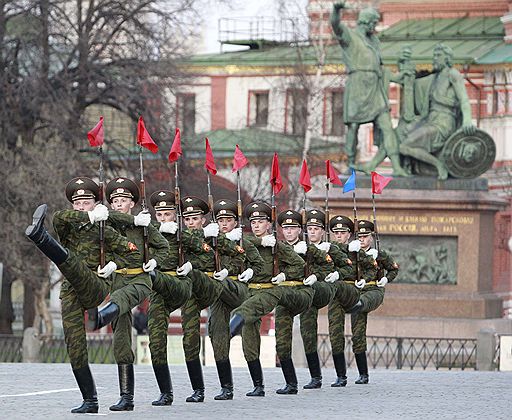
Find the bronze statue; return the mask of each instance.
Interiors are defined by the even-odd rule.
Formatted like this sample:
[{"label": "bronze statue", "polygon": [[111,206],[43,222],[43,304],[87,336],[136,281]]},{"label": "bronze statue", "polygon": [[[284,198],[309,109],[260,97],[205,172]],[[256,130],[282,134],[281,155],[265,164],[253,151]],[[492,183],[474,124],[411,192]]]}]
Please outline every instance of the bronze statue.
[{"label": "bronze statue", "polygon": [[344,2],[334,3],[331,18],[331,26],[343,50],[343,60],[348,75],[344,95],[344,122],[348,127],[346,138],[346,149],[349,167],[355,167],[358,129],[361,124],[372,122],[374,126],[374,131],[381,140],[381,148],[390,159],[393,166],[393,172],[395,176],[405,176],[409,175],[401,168],[398,141],[392,127],[388,99],[388,82],[391,75],[387,73],[382,64],[381,56],[380,43],[374,32],[380,17],[379,13],[373,8],[362,9],[359,14],[356,28],[352,29],[340,22],[340,10],[345,7]]}]

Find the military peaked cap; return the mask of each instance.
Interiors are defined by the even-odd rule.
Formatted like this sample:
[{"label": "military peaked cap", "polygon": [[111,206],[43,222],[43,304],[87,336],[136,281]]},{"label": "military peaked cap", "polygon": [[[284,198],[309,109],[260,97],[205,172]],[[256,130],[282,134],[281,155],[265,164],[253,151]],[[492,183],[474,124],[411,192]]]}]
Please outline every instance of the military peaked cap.
[{"label": "military peaked cap", "polygon": [[245,217],[249,220],[264,219],[271,220],[272,214],[272,208],[267,204],[263,202],[254,202],[249,204],[245,207],[244,212]]},{"label": "military peaked cap", "polygon": [[326,219],[325,215],[322,211],[315,209],[306,212],[306,225],[309,226],[318,226],[325,229],[325,219]]},{"label": "military peaked cap", "polygon": [[91,179],[87,177],[77,177],[68,182],[65,189],[65,193],[68,200],[71,202],[82,199],[93,199],[97,202],[99,195],[99,188],[98,184]]},{"label": "military peaked cap", "polygon": [[348,217],[341,215],[337,215],[339,216],[335,216],[330,220],[329,225],[331,231],[334,232],[354,232],[354,224],[352,220]]},{"label": "military peaked cap", "polygon": [[223,199],[215,202],[213,208],[216,219],[223,218],[229,218],[234,217],[232,218],[238,219],[237,210],[237,204],[230,200]]},{"label": "military peaked cap", "polygon": [[359,220],[358,223],[358,232],[359,236],[366,236],[372,234],[374,231],[374,224],[371,222],[367,220]]},{"label": "military peaked cap", "polygon": [[119,177],[112,180],[107,184],[106,189],[106,198],[109,203],[112,203],[113,199],[117,197],[124,197],[131,198],[136,204],[139,200],[140,194],[138,186],[131,180],[123,177]]},{"label": "military peaked cap", "polygon": [[175,197],[173,191],[164,190],[160,190],[152,193],[150,197],[150,203],[156,211],[167,210],[175,210],[176,206],[175,205]]},{"label": "military peaked cap", "polygon": [[182,209],[182,213],[184,217],[188,216],[201,215],[205,215],[209,212],[209,208],[207,203],[199,197],[191,196],[185,196],[181,201]]},{"label": "military peaked cap", "polygon": [[298,212],[290,209],[284,211],[279,214],[277,220],[280,226],[283,227],[301,227],[302,225],[302,215]]}]

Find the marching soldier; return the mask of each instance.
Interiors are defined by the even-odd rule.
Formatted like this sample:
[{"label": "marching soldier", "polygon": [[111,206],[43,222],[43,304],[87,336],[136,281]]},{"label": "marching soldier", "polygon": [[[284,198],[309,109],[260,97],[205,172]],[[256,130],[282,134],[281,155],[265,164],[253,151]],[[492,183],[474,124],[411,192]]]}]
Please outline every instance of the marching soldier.
[{"label": "marching soldier", "polygon": [[104,233],[106,257],[111,260],[104,267],[100,267],[100,234],[97,222],[106,220],[108,216],[108,208],[98,203],[99,187],[94,181],[86,177],[79,177],[71,180],[66,187],[66,196],[73,206],[73,210],[65,210],[56,212],[53,218],[53,226],[61,242],[56,241],[44,228],[44,222],[47,210],[46,204],[39,206],[33,216],[33,222],[26,230],[26,234],[48,258],[56,264],[64,276],[60,293],[62,318],[65,342],[73,372],[83,397],[82,405],[71,410],[72,413],[97,413],[99,408],[95,384],[89,367],[84,317],[85,310],[96,307],[105,299],[111,288],[110,274],[117,268],[127,268],[136,267],[142,256],[135,246],[113,229],[106,225]]},{"label": "marching soldier", "polygon": [[[263,270],[252,278],[249,284],[249,296],[243,304],[234,310],[230,323],[230,331],[231,337],[241,332],[243,349],[253,383],[254,389],[245,395],[265,397],[263,374],[259,358],[260,352],[260,331],[261,317],[271,312],[279,303],[287,308],[292,307],[306,309],[312,304],[313,290],[303,293],[295,293],[295,286],[303,286],[304,268],[304,261],[289,245],[283,242],[276,242],[274,235],[270,234],[272,209],[266,204],[261,202],[255,202],[247,205],[244,212],[246,217],[250,222],[253,236],[247,237],[257,248],[264,261]],[[273,246],[275,250],[279,272],[274,275],[273,271],[274,263]]]},{"label": "marching soldier", "polygon": [[167,258],[169,251],[169,244],[154,226],[150,225],[151,215],[146,212],[142,212],[135,216],[130,215],[132,210],[139,200],[139,190],[136,184],[127,178],[120,177],[110,181],[106,186],[106,198],[114,211],[109,213],[108,222],[140,250],[145,248],[144,230],[147,230],[147,245],[151,258],[145,263],[141,257],[137,268],[126,270],[116,270],[113,274],[113,282],[110,300],[105,307],[95,313],[89,312],[89,329],[95,330],[111,323],[114,335],[113,340],[114,357],[118,366],[120,393],[120,400],[110,407],[110,411],[132,411],[134,407],[133,401],[134,389],[134,354],[132,350],[132,317],[131,310],[149,296],[152,282],[149,274]]},{"label": "marching soldier", "polygon": [[[336,381],[330,385],[334,387],[343,387],[347,385],[346,368],[346,360],[344,352],[345,346],[345,313],[357,312],[363,304],[359,299],[360,289],[364,287],[366,278],[373,278],[376,273],[376,266],[373,258],[360,250],[361,246],[359,240],[355,239],[349,243],[350,238],[354,231],[354,224],[351,219],[345,216],[339,215],[330,219],[329,227],[335,238],[331,246],[335,245],[341,250],[341,259],[347,261],[348,272],[339,271],[327,277],[326,282],[332,282],[336,287],[336,293],[334,298],[330,303],[328,309],[329,333],[334,364],[337,375]],[[358,270],[360,279],[357,280]]]},{"label": "marching soldier", "polygon": [[178,246],[176,233],[179,227],[176,221],[176,210],[174,192],[159,189],[150,196],[150,204],[154,208],[157,221],[154,225],[170,244],[169,252],[152,277],[152,290],[150,296],[150,304],[148,314],[149,344],[153,369],[160,391],[160,396],[151,404],[155,406],[171,405],[173,401],[173,388],[167,360],[167,341],[169,318],[169,314],[184,305],[191,295],[192,287],[190,278],[186,276],[177,277],[176,270],[179,263]]},{"label": "marching soldier", "polygon": [[389,254],[382,250],[378,251],[372,247],[372,239],[374,232],[374,224],[366,220],[362,220],[358,221],[359,238],[361,245],[361,249],[376,260],[378,271],[372,279],[378,279],[366,282],[365,286],[361,292],[361,300],[362,304],[358,312],[352,315],[352,332],[353,350],[360,377],[354,382],[357,384],[369,384],[369,379],[366,352],[367,347],[366,338],[367,319],[368,313],[375,310],[383,303],[384,295],[384,288],[388,282],[394,280],[398,274],[399,267]]},{"label": "marching soldier", "polygon": [[[177,270],[178,276],[189,275],[192,281],[192,295],[182,308],[183,344],[188,373],[194,393],[185,400],[189,402],[204,402],[204,383],[200,358],[200,311],[216,302],[223,292],[222,281],[231,274],[238,272],[240,265],[240,257],[244,251],[223,235],[219,235],[219,227],[217,223],[211,223],[203,228],[209,208],[205,201],[197,197],[188,197],[182,198],[182,211],[186,227],[194,237],[202,242],[201,252],[192,252],[185,250],[188,261]],[[217,250],[220,260],[221,267],[216,272],[216,256],[212,238],[217,238]]]},{"label": "marching soldier", "polygon": [[[255,274],[261,272],[264,262],[255,246],[244,237],[242,246],[236,245],[240,252],[238,258],[239,262],[238,270],[232,272],[222,282],[223,289],[219,299],[211,305],[211,311],[208,329],[214,353],[221,387],[221,392],[213,398],[219,400],[231,400],[233,396],[233,383],[231,366],[229,358],[230,342],[229,322],[231,311],[241,305],[248,295],[248,288],[247,284]],[[222,234],[232,241],[240,241],[242,234],[241,228],[236,227],[238,219],[237,206],[233,201],[223,199],[214,203],[214,214]]]},{"label": "marching soldier", "polygon": [[[294,316],[300,313],[306,313],[310,311],[309,306],[314,303],[317,298],[317,285],[328,274],[334,270],[334,266],[329,255],[313,245],[307,246],[306,242],[299,240],[299,236],[302,231],[301,221],[302,217],[300,213],[292,210],[287,210],[280,213],[278,217],[278,222],[281,227],[286,243],[294,247],[295,252],[302,255],[306,262],[304,276],[304,286],[297,286],[293,289],[296,295],[302,295],[307,294],[308,300],[308,306],[298,305],[294,303],[305,301],[304,299],[298,300],[294,295],[286,305],[280,303],[276,308],[276,349],[286,383],[284,387],[275,392],[279,394],[298,394],[298,385],[295,370],[291,356],[292,351],[293,321]],[[316,328],[313,332],[316,352]],[[325,284],[331,289],[331,284]],[[302,317],[301,319],[301,331],[302,329]]]}]

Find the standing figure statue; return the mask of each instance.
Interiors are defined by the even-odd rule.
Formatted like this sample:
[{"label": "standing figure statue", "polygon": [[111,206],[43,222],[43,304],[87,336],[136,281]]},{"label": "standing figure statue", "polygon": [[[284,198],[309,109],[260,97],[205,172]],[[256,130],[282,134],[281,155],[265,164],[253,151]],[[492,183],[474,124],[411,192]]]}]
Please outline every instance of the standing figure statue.
[{"label": "standing figure statue", "polygon": [[401,168],[400,162],[398,141],[392,127],[388,99],[387,87],[389,76],[382,65],[380,43],[374,33],[380,17],[379,13],[373,8],[362,9],[359,14],[356,28],[352,29],[340,22],[340,10],[345,7],[344,2],[334,3],[331,18],[332,28],[343,50],[343,60],[348,74],[344,97],[344,122],[348,127],[346,139],[346,149],[349,167],[355,167],[355,162],[359,125],[371,122],[374,124],[374,132],[378,132],[382,147],[393,164],[393,172],[395,176],[405,176],[409,175]]},{"label": "standing figure statue", "polygon": [[[439,179],[444,180],[448,178],[448,171],[443,161],[439,159],[438,155],[448,138],[460,127],[466,136],[473,135],[476,129],[471,120],[471,108],[465,87],[463,78],[459,71],[452,67],[453,53],[451,48],[442,44],[438,44],[434,47],[433,58],[433,74],[416,80],[414,88],[414,101],[419,117],[406,126],[399,130],[400,150],[401,154],[436,167]],[[468,144],[464,152],[469,163],[473,158],[471,155],[476,152],[472,149],[472,144]]]}]

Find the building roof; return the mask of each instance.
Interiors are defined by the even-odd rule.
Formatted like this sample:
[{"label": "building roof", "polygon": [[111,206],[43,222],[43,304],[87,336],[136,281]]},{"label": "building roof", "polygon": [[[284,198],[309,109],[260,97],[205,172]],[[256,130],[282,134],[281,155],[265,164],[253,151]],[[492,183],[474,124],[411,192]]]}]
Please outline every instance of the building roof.
[{"label": "building roof", "polygon": [[[474,17],[468,18],[409,20],[401,21],[380,33],[382,54],[384,63],[390,65],[396,64],[396,59],[401,48],[407,45],[411,47],[413,54],[412,59],[418,64],[431,65],[433,46],[441,42],[451,47],[454,52],[454,63],[459,64],[488,64],[509,63],[512,49],[504,41],[504,26],[498,17]],[[305,45],[299,50],[295,44],[283,43],[277,46],[264,46],[260,49],[254,49],[225,53],[196,55],[185,62],[193,71],[193,67],[223,67],[226,73],[236,73],[237,69],[251,67],[266,67],[270,68],[292,66],[302,62],[307,65],[315,65],[317,61],[313,46]],[[342,66],[340,48],[338,44],[331,44],[326,47],[326,65]]]}]

